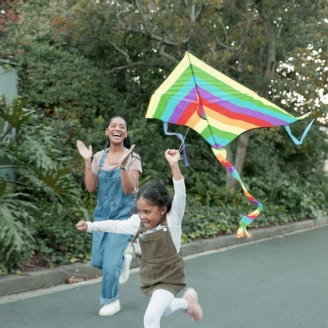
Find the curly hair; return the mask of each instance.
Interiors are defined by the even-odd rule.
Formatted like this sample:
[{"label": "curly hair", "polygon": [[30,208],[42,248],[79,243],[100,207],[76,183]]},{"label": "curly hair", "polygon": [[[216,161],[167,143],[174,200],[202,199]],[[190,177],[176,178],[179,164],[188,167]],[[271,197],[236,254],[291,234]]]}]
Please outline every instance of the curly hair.
[{"label": "curly hair", "polygon": [[137,194],[137,200],[141,197],[142,197],[151,203],[152,205],[162,207],[164,206],[167,207],[167,212],[169,212],[171,208],[172,204],[172,197],[169,195],[167,190],[165,186],[163,186],[160,182],[152,180],[153,181],[149,181],[140,188]]}]

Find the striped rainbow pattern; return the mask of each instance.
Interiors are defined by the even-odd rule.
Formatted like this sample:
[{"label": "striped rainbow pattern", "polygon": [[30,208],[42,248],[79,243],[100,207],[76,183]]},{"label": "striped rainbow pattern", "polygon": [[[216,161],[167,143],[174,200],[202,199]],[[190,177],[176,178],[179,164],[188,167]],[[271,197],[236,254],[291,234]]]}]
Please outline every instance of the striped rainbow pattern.
[{"label": "striped rainbow pattern", "polygon": [[288,125],[307,116],[307,114],[297,118],[260,96],[211,67],[188,52],[186,52],[185,56],[159,88],[154,93],[151,98],[145,118],[154,118],[174,124],[188,126],[199,133],[211,146],[217,149],[224,147],[245,131],[252,129]]}]

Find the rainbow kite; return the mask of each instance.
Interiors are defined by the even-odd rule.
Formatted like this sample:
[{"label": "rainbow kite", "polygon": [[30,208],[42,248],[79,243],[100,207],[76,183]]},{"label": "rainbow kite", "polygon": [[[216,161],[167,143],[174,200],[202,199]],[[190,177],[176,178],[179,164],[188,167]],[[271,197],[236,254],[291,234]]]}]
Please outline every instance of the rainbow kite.
[{"label": "rainbow kite", "polygon": [[[168,132],[168,124],[171,123],[190,127],[201,135],[211,146],[216,157],[221,163],[241,185],[245,194],[250,201],[257,206],[256,210],[241,219],[239,228],[236,237],[251,236],[245,229],[260,213],[264,207],[246,189],[236,170],[227,159],[225,147],[242,133],[252,129],[279,126],[284,126],[295,144],[302,143],[314,120],[306,128],[300,140],[296,139],[291,133],[289,125],[308,116],[309,113],[297,118],[252,91],[211,67],[188,52],[162,84],[154,93],[151,98],[145,118],[158,119],[164,121],[164,133],[176,136],[184,143],[184,139],[181,134]],[[187,163],[184,151],[184,156]]]}]

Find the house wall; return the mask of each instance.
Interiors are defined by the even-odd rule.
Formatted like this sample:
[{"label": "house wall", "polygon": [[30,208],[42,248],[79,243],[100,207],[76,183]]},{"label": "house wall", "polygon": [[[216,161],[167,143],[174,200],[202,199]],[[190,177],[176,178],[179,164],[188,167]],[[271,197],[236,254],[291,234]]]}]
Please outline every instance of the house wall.
[{"label": "house wall", "polygon": [[17,95],[17,75],[14,69],[5,69],[4,67],[0,66],[0,93],[5,95],[5,96],[11,104],[12,102]]},{"label": "house wall", "polygon": [[[12,104],[14,99],[17,95],[18,92],[17,87],[17,75],[14,69],[7,69],[1,66],[0,67],[0,94],[4,95],[10,104]],[[6,180],[13,181],[15,180],[15,176],[14,172],[10,167],[11,163],[8,161],[0,158],[0,176]],[[6,136],[5,141],[10,142],[15,138],[16,132],[13,127],[10,132]],[[10,127],[8,123],[3,123],[0,118],[0,136]]]}]

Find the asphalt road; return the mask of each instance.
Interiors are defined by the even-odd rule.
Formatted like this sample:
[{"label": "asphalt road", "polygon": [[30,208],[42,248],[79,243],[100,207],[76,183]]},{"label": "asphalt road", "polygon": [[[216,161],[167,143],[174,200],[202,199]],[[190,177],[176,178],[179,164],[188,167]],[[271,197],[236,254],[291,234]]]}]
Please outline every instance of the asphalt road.
[{"label": "asphalt road", "polygon": [[[161,327],[180,328],[201,327],[214,328],[218,327],[235,328],[328,328],[328,226],[316,229],[278,237],[200,254],[186,258],[186,272],[188,286],[192,286],[197,290],[204,313],[202,322],[194,323],[182,312],[177,312],[170,316],[162,319]],[[148,303],[148,298],[139,291],[137,269],[133,269],[128,282],[121,286],[120,296],[122,311],[111,317],[99,317],[98,313],[100,306],[98,302],[100,286],[100,279],[73,285],[65,285],[14,295],[10,300],[4,297],[0,298],[0,328],[81,328],[85,327],[100,328],[143,328],[143,315]]]}]

